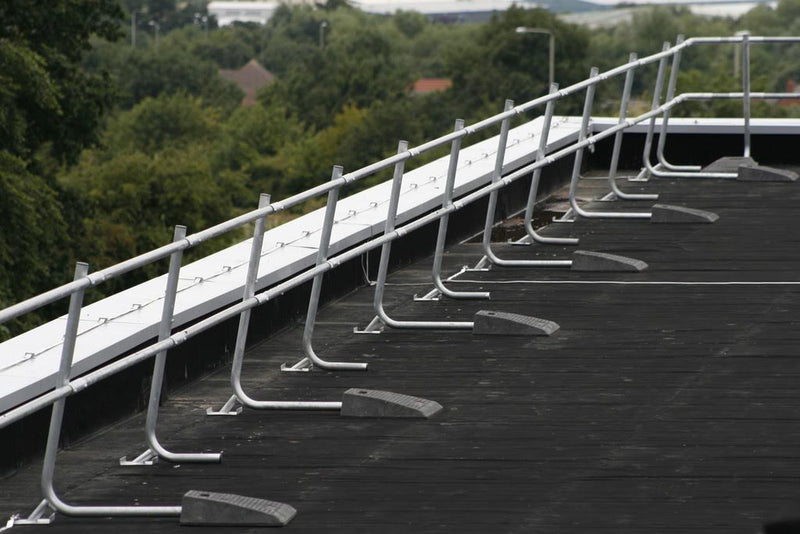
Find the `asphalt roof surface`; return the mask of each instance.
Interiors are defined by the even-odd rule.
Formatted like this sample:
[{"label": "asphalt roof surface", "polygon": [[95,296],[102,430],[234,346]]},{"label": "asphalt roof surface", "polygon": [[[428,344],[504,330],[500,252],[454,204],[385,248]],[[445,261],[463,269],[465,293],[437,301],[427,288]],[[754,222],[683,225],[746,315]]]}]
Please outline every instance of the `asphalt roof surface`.
[{"label": "asphalt roof surface", "polygon": [[[230,395],[228,367],[172,394],[162,409],[159,436],[174,451],[225,451],[222,465],[157,464],[151,467],[119,467],[116,459],[137,454],[144,447],[142,415],[128,420],[60,452],[55,484],[65,501],[76,504],[176,504],[190,488],[235,493],[290,503],[299,513],[285,529],[294,532],[756,532],[764,522],[800,515],[800,437],[797,346],[800,339],[800,233],[797,220],[800,183],[744,183],[728,180],[656,180],[626,188],[661,193],[660,201],[714,211],[721,217],[711,225],[658,225],[643,221],[582,220],[549,226],[544,233],[581,237],[580,249],[622,254],[648,262],[649,268],[641,273],[582,273],[556,268],[499,268],[462,274],[452,288],[491,290],[492,300],[414,302],[412,296],[430,290],[430,258],[391,274],[385,308],[395,319],[469,319],[480,309],[519,313],[554,320],[562,327],[550,337],[476,336],[468,332],[388,330],[380,335],[354,335],[351,329],[365,326],[372,316],[372,287],[363,287],[321,309],[314,342],[322,357],[370,362],[368,372],[279,374],[278,364],[300,359],[302,325],[291,328],[249,349],[245,360],[244,387],[257,399],[337,400],[348,387],[384,389],[437,400],[445,409],[431,420],[348,419],[326,412],[260,412],[246,409],[237,417],[206,418],[205,407],[221,405]],[[60,515],[50,527],[22,527],[51,532],[183,532],[176,519],[72,519]],[[39,500],[36,464],[0,482],[0,513],[29,513]],[[567,258],[576,247],[503,245],[495,244],[496,254],[508,258]],[[465,243],[450,248],[445,259],[446,274],[479,260],[480,244]],[[588,209],[644,209],[648,202],[593,202]]]}]

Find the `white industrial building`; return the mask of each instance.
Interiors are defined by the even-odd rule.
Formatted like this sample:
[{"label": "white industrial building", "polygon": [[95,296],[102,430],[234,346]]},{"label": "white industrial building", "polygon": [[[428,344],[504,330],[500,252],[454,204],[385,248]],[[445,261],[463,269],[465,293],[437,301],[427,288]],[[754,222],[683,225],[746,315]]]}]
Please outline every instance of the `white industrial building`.
[{"label": "white industrial building", "polygon": [[[365,12],[384,15],[391,15],[398,11],[414,11],[433,18],[442,18],[452,20],[470,21],[485,20],[495,12],[505,11],[514,4],[524,7],[537,7],[538,4],[524,0],[350,0],[353,6]],[[215,16],[219,26],[225,26],[235,22],[253,22],[265,24],[281,4],[291,4],[308,3],[303,0],[285,1],[213,1],[208,4],[208,14]]]},{"label": "white industrial building", "polygon": [[234,22],[253,22],[262,24],[266,23],[281,3],[277,1],[214,1],[209,3],[207,7],[208,13],[216,18],[217,22],[220,27],[229,25]]}]

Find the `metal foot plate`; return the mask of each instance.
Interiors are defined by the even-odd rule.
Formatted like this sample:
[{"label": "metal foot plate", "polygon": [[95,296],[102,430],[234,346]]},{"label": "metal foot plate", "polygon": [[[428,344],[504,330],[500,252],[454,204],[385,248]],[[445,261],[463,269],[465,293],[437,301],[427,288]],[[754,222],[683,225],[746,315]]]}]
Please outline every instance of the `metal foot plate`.
[{"label": "metal foot plate", "polygon": [[342,399],[341,415],[345,417],[413,418],[429,418],[442,410],[442,406],[435,401],[391,392],[356,388],[352,388],[344,392]]},{"label": "metal foot plate", "polygon": [[709,211],[679,206],[664,204],[655,204],[652,208],[651,223],[658,224],[708,224],[713,223],[720,218],[717,214]]},{"label": "metal foot plate", "polygon": [[184,525],[226,526],[284,526],[290,522],[296,514],[296,510],[289,504],[232,494],[198,491],[192,490],[183,495],[180,523]]},{"label": "metal foot plate", "polygon": [[623,256],[605,253],[589,251],[575,251],[572,256],[572,265],[571,269],[575,271],[596,272],[638,272],[647,268],[647,264],[643,261]]},{"label": "metal foot plate", "polygon": [[474,319],[473,334],[482,335],[515,335],[538,336],[549,336],[559,329],[559,325],[552,321],[529,316],[512,313],[481,310],[475,314]]},{"label": "metal foot plate", "polygon": [[793,182],[798,180],[798,173],[788,170],[756,165],[758,166],[743,166],[738,168],[737,181],[758,182]]}]

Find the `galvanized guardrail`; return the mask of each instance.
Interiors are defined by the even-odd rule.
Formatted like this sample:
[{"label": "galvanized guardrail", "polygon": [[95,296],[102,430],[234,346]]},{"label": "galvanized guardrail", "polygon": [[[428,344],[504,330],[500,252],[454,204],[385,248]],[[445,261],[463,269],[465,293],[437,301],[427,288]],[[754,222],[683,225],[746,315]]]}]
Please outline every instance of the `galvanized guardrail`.
[{"label": "galvanized guardrail", "polygon": [[[17,519],[16,524],[48,522],[48,509],[72,516],[176,516],[181,514],[181,506],[73,506],[62,501],[54,490],[53,478],[66,398],[147,359],[156,356],[145,431],[149,450],[133,463],[143,463],[155,457],[182,462],[219,462],[220,454],[173,453],[165,449],[155,436],[166,352],[213,327],[238,316],[239,323],[231,376],[233,396],[217,414],[234,414],[237,403],[254,409],[339,410],[343,403],[327,401],[269,401],[252,399],[241,386],[241,371],[251,310],[311,280],[312,287],[303,339],[306,358],[297,368],[311,365],[330,370],[366,370],[366,363],[326,361],[314,351],[312,341],[323,274],[378,247],[382,248],[374,301],[376,315],[372,328],[381,323],[392,328],[471,329],[474,323],[465,321],[401,321],[391,318],[384,309],[383,297],[393,241],[435,221],[440,226],[434,254],[433,282],[438,292],[452,298],[486,298],[489,294],[456,292],[447,288],[440,275],[449,215],[482,198],[490,197],[482,245],[488,262],[509,266],[569,266],[570,260],[536,261],[504,261],[491,252],[490,239],[499,189],[533,174],[525,215],[525,227],[530,240],[542,243],[576,244],[578,240],[540,236],[533,230],[532,219],[541,169],[565,157],[575,156],[570,186],[570,201],[575,214],[585,217],[626,218],[650,218],[650,212],[590,212],[579,207],[575,196],[584,150],[606,138],[615,137],[608,180],[612,192],[622,199],[654,200],[655,196],[626,194],[617,186],[616,175],[623,133],[634,125],[649,122],[643,159],[645,171],[655,176],[729,178],[731,173],[703,173],[699,167],[680,167],[667,163],[663,155],[669,117],[674,108],[687,101],[705,99],[743,99],[744,156],[750,155],[750,103],[752,99],[798,98],[796,94],[750,92],[749,49],[755,43],[800,43],[800,37],[754,37],[747,36],[679,39],[678,44],[641,59],[632,54],[628,63],[602,73],[593,68],[588,78],[561,90],[554,84],[549,94],[517,106],[508,101],[503,112],[466,127],[459,119],[452,133],[412,148],[401,140],[396,155],[344,175],[341,167],[334,167],[330,181],[276,203],[263,194],[256,210],[187,236],[185,227],[175,227],[174,242],[89,275],[87,264],[77,264],[73,281],[0,311],[0,324],[69,296],[70,301],[58,375],[53,390],[0,415],[0,429],[48,406],[53,406],[41,480],[43,501],[27,519]],[[75,379],[69,379],[85,290],[169,256],[171,262],[157,342]],[[172,320],[183,251],[254,221],[255,231],[242,300],[173,333]],[[316,265],[256,294],[255,288],[266,217],[327,193],[328,197]],[[383,234],[333,256],[328,256],[336,204],[341,188],[388,168],[394,168],[388,213]],[[733,93],[675,93],[681,52],[693,45],[742,44],[743,91]],[[398,226],[396,218],[405,161],[448,143],[452,146],[441,208]],[[500,125],[498,148],[491,183],[458,199],[454,199],[454,183],[462,140],[473,133]],[[536,161],[503,176],[503,163],[510,123],[513,117],[545,105],[545,124]],[[586,95],[578,142],[550,154],[544,153],[556,103],[563,98],[585,91]],[[618,125],[591,135],[590,120],[596,85],[625,74]],[[626,117],[634,71],[657,62],[658,72],[651,110],[633,118]],[[650,162],[656,117],[663,116],[657,149],[658,165]],[[665,102],[660,102],[668,59],[673,61]]]}]

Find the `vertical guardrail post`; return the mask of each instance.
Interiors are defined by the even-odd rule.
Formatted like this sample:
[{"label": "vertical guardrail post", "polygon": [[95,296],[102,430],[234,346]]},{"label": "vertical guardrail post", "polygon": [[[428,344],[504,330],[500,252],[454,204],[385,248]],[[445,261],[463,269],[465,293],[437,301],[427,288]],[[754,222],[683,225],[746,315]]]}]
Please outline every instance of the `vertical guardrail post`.
[{"label": "vertical guardrail post", "polygon": [[[382,244],[377,277],[375,283],[375,292],[373,302],[376,315],[364,330],[354,329],[354,333],[380,333],[383,322],[379,310],[383,310],[383,302],[386,280],[388,273],[388,263],[391,250],[391,242]],[[384,234],[394,231],[397,210],[401,191],[404,166],[404,161],[395,163],[385,225]],[[397,154],[407,151],[408,141],[402,140],[398,143]]]},{"label": "vertical guardrail post", "polygon": [[[61,399],[53,403],[49,429],[43,463],[41,482],[41,491],[50,507],[58,511],[62,511],[61,502],[54,490],[54,475],[66,400]],[[69,382],[82,306],[85,290],[78,290],[70,296],[69,307],[60,363],[55,388],[66,386]],[[78,280],[87,276],[88,272],[88,264],[80,262],[75,265],[74,280]]]},{"label": "vertical guardrail post", "polygon": [[[124,457],[120,459],[120,465],[126,466],[141,465],[151,465],[160,458],[172,462],[220,462],[222,453],[173,453],[161,445],[156,434],[160,403],[167,355],[167,351],[162,351],[157,354],[155,358],[145,426],[146,440],[149,448],[133,460],[129,461]],[[158,341],[163,341],[171,335],[173,319],[183,252],[179,250],[171,254],[158,337]],[[186,226],[178,225],[174,228],[173,243],[183,240],[186,235]]]},{"label": "vertical guardrail post", "polygon": [[[43,463],[40,487],[44,499],[29,518],[22,520],[17,520],[15,524],[48,524],[52,519],[52,515],[48,518],[41,518],[48,507],[55,511],[59,509],[58,505],[60,501],[54,494],[53,484],[57,454],[66,401],[64,398],[54,402],[52,406],[50,423]],[[59,368],[54,387],[58,388],[68,384],[72,365],[82,304],[85,290],[78,290],[70,295],[70,300]],[[88,264],[81,262],[77,262],[74,273],[74,281],[88,276]]]},{"label": "vertical guardrail post", "polygon": [[[609,183],[612,191],[618,198],[626,200],[654,200],[658,199],[658,194],[632,194],[626,193],[620,190],[616,181],[616,176],[621,148],[624,132],[619,130],[615,135],[608,177]],[[631,69],[626,74],[620,106],[618,125],[622,125],[627,118],[628,107],[635,69]],[[631,53],[629,57],[629,64],[637,60],[637,53]],[[672,69],[676,69],[675,64]]]},{"label": "vertical guardrail post", "polygon": [[[445,214],[439,220],[439,225],[433,260],[432,277],[434,285],[439,294],[456,299],[468,299],[472,298],[485,299],[490,298],[490,292],[459,292],[451,290],[444,285],[441,277],[441,273],[449,219],[449,214]],[[452,206],[455,183],[462,140],[462,136],[452,140],[450,155],[444,189],[442,193],[442,209]],[[454,131],[461,131],[465,125],[463,119],[455,119]],[[504,120],[501,132],[501,139],[505,130],[506,139],[508,134],[507,120]],[[504,151],[505,145],[505,139],[502,143]]]},{"label": "vertical guardrail post", "polygon": [[[575,238],[564,238],[543,236],[537,233],[533,227],[533,218],[538,190],[541,174],[541,167],[537,167],[533,172],[529,195],[524,216],[524,224],[528,235],[532,241],[542,244],[575,245],[579,244],[579,239]],[[554,112],[556,100],[549,100],[546,105],[542,130],[540,135],[540,139],[536,161],[540,162],[545,159],[548,140]],[[555,83],[550,86],[550,94],[554,94],[558,91],[559,85]]]},{"label": "vertical guardrail post", "polygon": [[[482,243],[482,247],[486,260],[493,264],[506,267],[568,267],[572,265],[572,260],[508,260],[500,258],[494,253],[491,247],[491,237],[496,211],[498,191],[491,191],[489,198]],[[502,179],[502,172],[511,118],[506,118],[502,123],[495,165],[492,176],[492,184]],[[513,100],[506,100],[504,112],[513,108],[514,104]],[[532,186],[533,199],[529,198],[529,205],[535,202],[535,193]],[[552,106],[551,101],[547,104],[550,108],[550,121],[552,118]],[[549,132],[550,122],[545,120],[548,123],[544,125]],[[546,134],[544,129],[541,136],[546,139]],[[537,178],[537,189],[538,187],[538,176]]]},{"label": "vertical guardrail post", "polygon": [[743,33],[742,38],[742,77],[743,99],[744,133],[744,157],[751,157],[751,132],[750,128],[751,110],[750,64],[750,46],[749,33]]},{"label": "vertical guardrail post", "polygon": [[[223,406],[220,410],[207,409],[207,415],[214,416],[227,416],[238,415],[241,411],[241,407],[236,407],[239,403],[252,409],[291,409],[295,410],[314,409],[337,410],[341,409],[341,402],[291,401],[261,401],[253,399],[244,392],[241,382],[242,369],[250,318],[252,310],[248,309],[240,313],[231,372],[231,383],[234,393]],[[254,234],[244,287],[242,302],[247,301],[254,297],[266,223],[266,216],[256,220]],[[270,194],[261,194],[259,201],[259,209],[266,207],[270,202]]]},{"label": "vertical guardrail post", "polygon": [[[664,74],[667,59],[665,55],[659,62],[658,71],[652,100],[651,111],[657,110],[660,105],[661,95],[663,88]],[[646,169],[652,173],[654,170],[650,160],[656,119],[654,115],[649,121],[643,153],[643,162]],[[670,42],[665,42],[662,47],[662,52],[666,52],[670,47]]]},{"label": "vertical guardrail post", "polygon": [[[491,249],[491,239],[496,213],[498,191],[492,191],[489,196],[485,223],[482,241],[482,248],[486,257],[492,262],[495,257]],[[502,170],[510,127],[511,117],[504,119],[501,123],[501,127],[499,136],[494,168],[491,179],[491,183],[495,183],[502,178]],[[514,101],[510,99],[506,99],[503,112],[509,112],[514,106]]]},{"label": "vertical guardrail post", "polygon": [[[667,161],[664,155],[665,145],[668,133],[668,123],[672,112],[668,109],[663,113],[660,133],[657,146],[657,159],[663,168],[674,171],[699,171],[702,167],[691,165],[685,166],[677,165],[673,165]],[[666,93],[665,102],[671,101],[674,97],[677,84],[677,80],[679,72],[682,50],[678,49],[674,54]],[[676,39],[676,46],[681,45],[685,39],[683,35],[678,35]]]},{"label": "vertical guardrail post", "polygon": [[[313,280],[306,320],[303,333],[303,346],[305,358],[293,366],[282,366],[282,371],[304,371],[316,366],[326,370],[358,370],[362,371],[367,369],[367,363],[331,362],[324,360],[317,355],[313,347],[313,336],[324,274],[318,274]],[[339,195],[339,186],[329,191],[316,261],[317,266],[324,264],[327,260],[332,231],[335,221],[335,213]],[[341,178],[343,171],[342,166],[334,166],[330,181],[335,182]]]},{"label": "vertical guardrail post", "polygon": [[[574,162],[569,191],[569,199],[571,207],[576,213],[581,214],[576,199],[576,194],[582,163],[584,148],[579,148],[574,155]],[[591,84],[587,87],[581,124],[578,137],[578,143],[583,142],[587,136],[594,96],[596,89],[596,82]],[[590,78],[596,77],[599,71],[597,67],[592,67],[590,71]]]},{"label": "vertical guardrail post", "polygon": [[[44,499],[28,519],[16,519],[13,524],[46,524],[52,520],[52,515],[46,519],[42,517],[48,508],[68,516],[91,517],[130,516],[180,516],[181,506],[74,506],[62,501],[55,491],[54,479],[57,455],[66,401],[63,397],[53,403],[41,477],[41,489]],[[71,294],[61,358],[55,388],[62,388],[69,385],[78,329],[85,290],[80,289]],[[86,277],[89,268],[86,263],[80,262],[76,264],[74,281]]]}]

